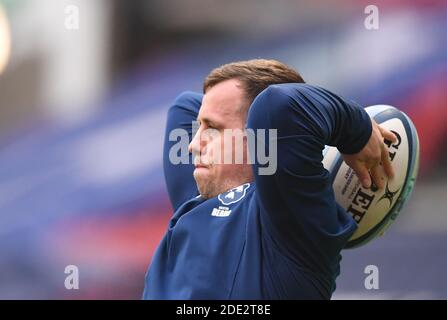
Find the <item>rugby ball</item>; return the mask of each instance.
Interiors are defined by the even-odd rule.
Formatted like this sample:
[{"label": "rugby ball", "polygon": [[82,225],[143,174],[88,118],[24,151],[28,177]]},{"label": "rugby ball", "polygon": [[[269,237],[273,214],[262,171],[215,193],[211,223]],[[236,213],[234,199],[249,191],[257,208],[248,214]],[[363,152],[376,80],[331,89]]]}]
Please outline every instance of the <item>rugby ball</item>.
[{"label": "rugby ball", "polygon": [[390,158],[395,174],[395,178],[387,180],[386,187],[381,190],[374,186],[368,189],[363,188],[355,172],[343,162],[342,154],[334,147],[326,146],[323,152],[323,165],[329,171],[332,181],[336,200],[356,221],[358,228],[348,242],[346,248],[354,248],[364,245],[379,235],[383,234],[396,219],[411,193],[417,176],[419,161],[419,142],[416,129],[409,117],[395,107],[386,105],[376,105],[365,108],[369,115],[381,126],[393,132],[397,138],[397,142],[384,141],[388,149]]}]

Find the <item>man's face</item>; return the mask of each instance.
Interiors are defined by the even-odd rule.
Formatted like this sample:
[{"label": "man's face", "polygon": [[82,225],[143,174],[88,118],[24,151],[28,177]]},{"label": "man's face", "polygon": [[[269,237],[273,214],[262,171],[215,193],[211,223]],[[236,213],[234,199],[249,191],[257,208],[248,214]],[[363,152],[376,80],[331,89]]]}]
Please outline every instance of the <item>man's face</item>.
[{"label": "man's face", "polygon": [[[247,142],[243,135],[249,103],[239,81],[234,78],[217,84],[209,89],[204,96],[197,120],[199,124],[199,128],[189,146],[189,151],[193,153],[195,166],[194,175],[200,194],[206,198],[210,198],[239,185],[253,180],[252,170],[247,158]],[[242,161],[237,161],[237,154],[243,156]]]}]

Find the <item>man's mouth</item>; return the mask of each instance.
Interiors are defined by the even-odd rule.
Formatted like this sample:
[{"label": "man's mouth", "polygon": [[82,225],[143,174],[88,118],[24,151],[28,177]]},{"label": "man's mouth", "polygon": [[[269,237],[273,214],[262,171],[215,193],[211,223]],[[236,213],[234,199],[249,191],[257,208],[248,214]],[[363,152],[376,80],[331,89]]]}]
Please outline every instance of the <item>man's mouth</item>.
[{"label": "man's mouth", "polygon": [[197,157],[198,158],[194,159],[194,165],[196,169],[203,168],[209,168],[210,166],[210,164],[204,163],[201,159]]}]

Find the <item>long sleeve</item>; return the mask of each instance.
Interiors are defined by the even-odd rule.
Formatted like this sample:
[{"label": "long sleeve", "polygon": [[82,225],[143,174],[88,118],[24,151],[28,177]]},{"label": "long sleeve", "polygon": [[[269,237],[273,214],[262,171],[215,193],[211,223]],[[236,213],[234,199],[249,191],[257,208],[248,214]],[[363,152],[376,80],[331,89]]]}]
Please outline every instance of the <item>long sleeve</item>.
[{"label": "long sleeve", "polygon": [[[198,195],[198,191],[193,176],[194,166],[192,160],[192,155],[188,153],[187,163],[173,163],[170,158],[170,152],[173,152],[173,146],[178,143],[180,139],[191,141],[192,135],[192,122],[196,120],[200,108],[203,95],[199,93],[191,92],[184,92],[178,96],[173,104],[168,111],[167,121],[164,140],[163,163],[165,179],[170,200],[175,211],[182,203],[191,198]],[[185,132],[184,136],[177,136],[178,140],[170,141],[169,136],[176,129],[181,129]]]},{"label": "long sleeve", "polygon": [[260,145],[270,151],[272,142],[277,143],[277,171],[270,175],[259,175],[259,168],[265,166],[256,161],[253,166],[259,201],[265,228],[280,250],[287,253],[294,261],[314,272],[325,272],[327,267],[338,266],[338,254],[357,227],[351,217],[336,203],[329,175],[322,165],[322,151],[325,145],[337,146],[342,153],[355,153],[361,150],[370,137],[372,128],[371,121],[366,112],[357,104],[347,101],[324,89],[306,84],[281,84],[269,86],[257,97],[250,107],[247,125],[248,129],[277,129],[277,138],[265,138],[265,146]]}]

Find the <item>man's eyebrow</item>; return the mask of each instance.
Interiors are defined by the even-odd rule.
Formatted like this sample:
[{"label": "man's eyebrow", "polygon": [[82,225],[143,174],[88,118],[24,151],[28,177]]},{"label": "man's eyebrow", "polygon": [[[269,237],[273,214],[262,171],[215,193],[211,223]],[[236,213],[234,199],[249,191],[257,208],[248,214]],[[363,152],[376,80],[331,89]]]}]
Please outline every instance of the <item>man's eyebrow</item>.
[{"label": "man's eyebrow", "polygon": [[207,118],[202,118],[201,121],[198,117],[196,120],[196,121],[200,122],[200,121],[205,123],[213,127],[218,127],[221,126],[217,123]]}]

